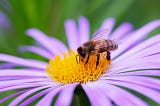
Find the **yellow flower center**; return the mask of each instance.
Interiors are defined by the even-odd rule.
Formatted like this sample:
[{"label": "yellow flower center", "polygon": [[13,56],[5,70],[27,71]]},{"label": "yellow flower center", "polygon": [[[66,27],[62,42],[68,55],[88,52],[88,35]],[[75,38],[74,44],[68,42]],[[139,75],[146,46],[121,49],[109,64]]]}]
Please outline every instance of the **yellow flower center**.
[{"label": "yellow flower center", "polygon": [[76,53],[72,51],[69,51],[67,55],[65,52],[63,58],[59,57],[61,56],[57,56],[53,59],[50,59],[49,64],[46,69],[46,71],[50,76],[53,80],[66,84],[67,83],[71,83],[78,82],[82,83],[84,82],[97,80],[106,70],[110,64],[110,60],[109,62],[106,58],[107,53],[101,53],[100,56],[99,63],[96,69],[96,66],[97,56],[95,55],[90,56],[88,61],[85,65],[86,59],[77,63],[76,58]]}]

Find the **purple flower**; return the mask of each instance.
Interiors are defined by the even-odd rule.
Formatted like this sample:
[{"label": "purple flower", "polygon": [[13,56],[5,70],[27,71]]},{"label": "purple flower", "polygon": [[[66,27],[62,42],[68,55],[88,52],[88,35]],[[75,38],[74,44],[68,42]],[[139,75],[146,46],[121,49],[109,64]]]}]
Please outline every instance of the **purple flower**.
[{"label": "purple flower", "polygon": [[4,30],[6,30],[10,28],[11,26],[7,16],[2,12],[0,10],[0,28]]},{"label": "purple flower", "polygon": [[[85,42],[89,40],[89,23],[85,17],[80,17],[78,20],[78,25],[72,20],[67,20],[65,23],[65,28],[69,46],[69,48],[74,50],[67,54],[63,54],[69,50],[63,43],[56,39],[52,37],[47,36],[42,32],[36,29],[31,29],[27,31],[27,35],[35,39],[40,46],[24,46],[19,49],[22,51],[29,51],[35,53],[44,57],[50,60],[49,64],[38,60],[28,59],[21,58],[4,54],[0,54],[0,61],[3,61],[4,63],[0,65],[0,92],[18,89],[15,93],[0,99],[0,104],[12,97],[17,96],[8,106],[13,106],[17,105],[24,106],[29,104],[33,101],[40,97],[43,97],[35,104],[38,106],[50,106],[54,97],[59,94],[58,98],[55,103],[56,106],[70,106],[74,92],[77,86],[81,86],[85,92],[89,99],[91,105],[96,106],[111,106],[115,104],[119,106],[148,106],[149,104],[133,93],[128,91],[128,89],[135,91],[147,97],[160,104],[160,80],[156,76],[160,77],[160,54],[159,50],[160,46],[160,36],[159,34],[147,39],[147,35],[152,31],[160,26],[160,20],[156,20],[151,22],[136,30],[133,30],[133,25],[127,22],[122,24],[117,28],[113,32],[113,28],[116,21],[112,18],[109,18],[104,21],[100,29],[108,29],[108,33],[104,38],[120,41],[119,48],[111,53],[111,64],[100,61],[100,65],[102,65],[102,69],[99,65],[98,70],[103,72],[100,75],[92,66],[83,67],[83,65],[76,63],[75,58],[75,50]],[[96,62],[93,55],[92,61],[87,64],[91,64]],[[102,70],[104,65],[107,66],[107,70]],[[20,66],[23,68],[12,68],[16,66]],[[95,74],[94,78],[91,74]],[[91,70],[90,74],[87,73]]]}]

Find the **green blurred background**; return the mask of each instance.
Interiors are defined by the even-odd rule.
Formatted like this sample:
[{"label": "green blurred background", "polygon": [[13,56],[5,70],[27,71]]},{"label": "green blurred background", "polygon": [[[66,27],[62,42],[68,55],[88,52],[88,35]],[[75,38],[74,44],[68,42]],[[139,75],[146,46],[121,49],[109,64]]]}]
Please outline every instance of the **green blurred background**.
[{"label": "green blurred background", "polygon": [[66,43],[66,39],[63,24],[66,19],[71,18],[77,20],[78,16],[82,15],[87,17],[89,19],[91,26],[91,32],[96,31],[94,30],[98,28],[105,18],[110,17],[114,17],[117,21],[116,26],[123,22],[128,21],[134,24],[135,28],[138,28],[144,24],[152,20],[160,18],[160,0],[104,0],[51,0],[0,0],[0,12],[3,12],[6,16],[9,22],[10,22],[8,26],[4,25],[0,23],[0,52],[4,53],[8,53],[14,55],[22,55],[23,57],[23,54],[19,54],[17,51],[18,46],[21,45],[31,44],[33,40],[25,35],[25,31],[29,28],[37,28],[43,31],[47,34],[55,37],[61,40]]},{"label": "green blurred background", "polygon": [[[19,53],[17,48],[21,45],[29,45],[33,44],[33,40],[29,37],[25,36],[25,31],[30,28],[37,28],[41,30],[47,34],[55,37],[67,44],[63,24],[66,19],[71,18],[77,20],[78,17],[82,15],[87,17],[89,19],[91,28],[91,33],[93,33],[101,24],[105,18],[110,17],[114,17],[117,21],[116,26],[123,22],[128,21],[132,23],[136,29],[148,22],[155,19],[160,19],[160,0],[0,0],[0,13],[5,15],[8,21],[7,24],[1,15],[0,16],[0,27],[0,53],[5,53],[13,55],[17,55],[23,57],[30,57],[38,59],[42,58],[30,53]],[[153,35],[157,33],[160,33],[160,28],[150,34]],[[152,101],[151,104],[155,104]]]}]

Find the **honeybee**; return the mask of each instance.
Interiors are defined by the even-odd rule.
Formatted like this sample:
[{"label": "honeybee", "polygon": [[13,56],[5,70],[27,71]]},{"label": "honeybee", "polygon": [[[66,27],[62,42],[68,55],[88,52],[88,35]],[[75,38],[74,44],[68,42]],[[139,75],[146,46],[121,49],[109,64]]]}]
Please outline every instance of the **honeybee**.
[{"label": "honeybee", "polygon": [[77,52],[80,60],[79,61],[87,60],[85,62],[86,65],[88,62],[89,58],[91,55],[95,55],[97,56],[96,67],[97,67],[99,63],[100,55],[102,53],[106,53],[107,55],[106,54],[106,59],[109,60],[111,59],[110,52],[111,51],[113,51],[117,49],[118,47],[117,41],[116,43],[114,40],[106,39],[104,39],[101,37],[105,35],[107,30],[103,30],[95,34],[95,36],[90,40],[86,42],[81,46],[77,48]]}]

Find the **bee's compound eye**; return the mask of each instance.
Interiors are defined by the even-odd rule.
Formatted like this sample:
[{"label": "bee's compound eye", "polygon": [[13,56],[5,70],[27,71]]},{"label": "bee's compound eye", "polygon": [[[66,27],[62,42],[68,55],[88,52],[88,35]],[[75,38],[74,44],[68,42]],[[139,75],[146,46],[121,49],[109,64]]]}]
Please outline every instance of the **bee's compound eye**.
[{"label": "bee's compound eye", "polygon": [[85,51],[81,48],[83,47],[79,47],[77,50],[78,54],[82,56],[83,57],[87,56],[86,55]]},{"label": "bee's compound eye", "polygon": [[80,52],[82,49],[82,47],[78,47],[77,50],[77,52]]},{"label": "bee's compound eye", "polygon": [[81,51],[80,55],[83,57],[87,56],[85,55],[87,54],[83,51]]}]

